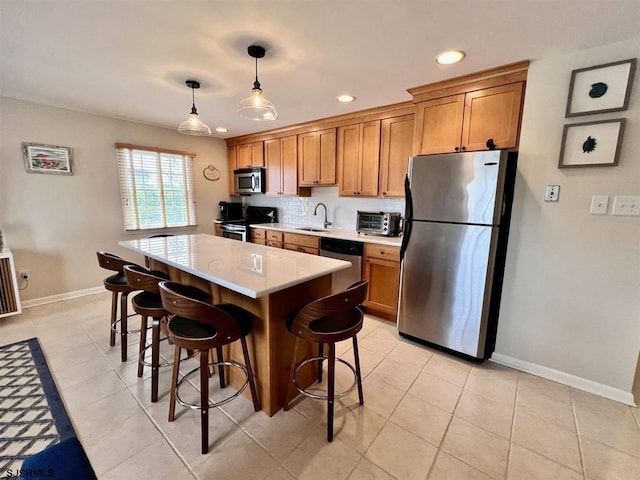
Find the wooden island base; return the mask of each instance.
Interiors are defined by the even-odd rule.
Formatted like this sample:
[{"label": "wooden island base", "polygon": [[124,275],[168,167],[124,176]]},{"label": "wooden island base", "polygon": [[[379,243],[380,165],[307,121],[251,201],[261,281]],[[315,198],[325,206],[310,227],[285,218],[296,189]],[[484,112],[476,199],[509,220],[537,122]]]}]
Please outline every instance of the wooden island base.
[{"label": "wooden island base", "polygon": [[[285,404],[287,388],[291,358],[295,337],[287,331],[285,323],[287,315],[310,302],[331,293],[331,274],[327,275],[254,299],[190,274],[184,271],[152,259],[151,268],[165,272],[170,276],[171,280],[200,288],[211,293],[214,303],[231,303],[244,308],[254,314],[253,332],[248,337],[248,341],[252,365],[263,410],[271,417]],[[235,342],[224,349],[225,360],[230,359],[242,364],[243,360],[240,342]],[[244,381],[244,376],[235,369],[226,369],[229,384],[238,389]],[[305,346],[300,340],[298,351],[298,361],[316,354],[317,350],[308,342]],[[307,386],[313,383],[317,374],[311,367],[300,372],[299,381],[302,385]],[[250,399],[250,392],[248,388],[242,393]]]}]

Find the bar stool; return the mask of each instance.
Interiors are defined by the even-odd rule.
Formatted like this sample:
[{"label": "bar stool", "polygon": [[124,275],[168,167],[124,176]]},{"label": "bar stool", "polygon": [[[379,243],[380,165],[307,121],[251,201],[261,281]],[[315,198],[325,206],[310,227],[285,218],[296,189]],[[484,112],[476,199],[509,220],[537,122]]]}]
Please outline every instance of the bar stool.
[{"label": "bar stool", "polygon": [[[252,371],[246,338],[252,331],[253,322],[251,313],[233,304],[212,304],[201,300],[203,291],[175,282],[163,281],[158,284],[164,308],[172,314],[167,324],[168,335],[175,347],[169,415],[168,421],[175,421],[175,401],[186,407],[201,410],[201,450],[203,454],[208,453],[208,413],[210,408],[221,406],[239,396],[249,384],[255,411],[259,411],[261,407]],[[209,402],[209,368],[214,364],[221,373],[224,366],[236,368],[244,373],[245,381],[239,390],[226,398],[215,402]],[[223,346],[237,341],[241,342],[245,365],[232,361],[225,361],[219,356],[217,362],[209,363],[209,354],[214,348],[220,353]],[[179,390],[182,383],[199,370],[200,374],[200,404],[190,404],[180,399]],[[200,351],[200,365],[186,374],[178,382],[181,348]],[[224,388],[223,378],[220,386]]]},{"label": "bar stool", "polygon": [[[159,368],[163,366],[171,366],[172,362],[160,362],[160,342],[169,338],[167,337],[161,338],[161,324],[170,313],[163,308],[158,283],[170,279],[164,272],[154,271],[135,265],[124,265],[124,272],[129,286],[142,292],[135,295],[131,301],[133,310],[141,316],[138,368],[137,376],[142,377],[144,370],[144,366],[150,366],[152,370],[152,382],[151,401],[156,402],[158,398],[158,386]],[[152,317],[152,342],[147,343],[148,317]],[[146,361],[146,351],[151,348],[151,362]]]},{"label": "bar stool", "polygon": [[[352,285],[345,290],[314,301],[289,315],[286,321],[286,327],[296,337],[294,345],[284,410],[292,408],[290,400],[292,391],[291,385],[295,386],[299,393],[311,398],[328,400],[327,441],[333,442],[334,400],[348,395],[357,385],[360,405],[364,404],[357,338],[357,333],[361,330],[363,322],[363,312],[359,307],[367,298],[368,280],[362,280]],[[318,380],[322,381],[322,364],[323,360],[328,360],[327,395],[321,395],[306,390],[299,386],[296,376],[302,367],[312,362],[318,362],[319,373]],[[345,364],[353,372],[354,382],[346,391],[335,393],[335,361]],[[300,339],[319,344],[319,355],[296,363],[297,346]],[[349,339],[353,341],[355,366],[335,356],[335,343]],[[323,354],[323,344],[328,345],[328,355]]]},{"label": "bar stool", "polygon": [[[110,325],[110,346],[115,346],[115,334],[120,332],[121,344],[121,362],[127,362],[127,334],[139,332],[136,330],[128,330],[127,322],[128,318],[128,294],[136,290],[128,285],[123,269],[125,265],[134,264],[108,252],[98,251],[97,255],[99,266],[116,273],[104,279],[104,285],[105,289],[112,292],[112,301]],[[120,296],[120,319],[117,318],[117,314],[118,296]]]}]

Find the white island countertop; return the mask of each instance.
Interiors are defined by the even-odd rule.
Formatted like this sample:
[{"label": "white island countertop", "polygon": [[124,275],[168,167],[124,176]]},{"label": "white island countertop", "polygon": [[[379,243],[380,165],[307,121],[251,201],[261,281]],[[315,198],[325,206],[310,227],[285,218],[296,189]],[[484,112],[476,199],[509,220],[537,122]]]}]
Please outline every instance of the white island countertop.
[{"label": "white island countertop", "polygon": [[252,298],[256,298],[350,267],[350,262],[281,249],[204,234],[192,234],[121,241],[119,245],[206,280]]}]

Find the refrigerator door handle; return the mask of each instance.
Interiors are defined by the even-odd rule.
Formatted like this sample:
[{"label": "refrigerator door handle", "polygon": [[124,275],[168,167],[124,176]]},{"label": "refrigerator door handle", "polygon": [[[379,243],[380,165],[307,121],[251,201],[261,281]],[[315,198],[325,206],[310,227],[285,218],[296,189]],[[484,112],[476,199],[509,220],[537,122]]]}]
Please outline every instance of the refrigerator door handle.
[{"label": "refrigerator door handle", "polygon": [[400,262],[403,258],[407,248],[411,233],[412,225],[413,207],[412,200],[409,177],[407,173],[404,184],[405,196],[405,216],[403,226],[403,236],[400,251]]}]

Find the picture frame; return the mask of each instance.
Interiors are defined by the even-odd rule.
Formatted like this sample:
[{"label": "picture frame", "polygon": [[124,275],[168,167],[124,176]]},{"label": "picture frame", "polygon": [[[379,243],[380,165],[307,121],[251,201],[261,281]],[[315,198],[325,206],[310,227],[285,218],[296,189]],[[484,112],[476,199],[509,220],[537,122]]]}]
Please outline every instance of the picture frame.
[{"label": "picture frame", "polygon": [[41,173],[63,175],[73,175],[73,156],[71,148],[62,146],[31,143],[22,142],[22,146],[25,168],[28,173]]},{"label": "picture frame", "polygon": [[571,117],[599,113],[622,111],[627,109],[636,67],[636,58],[624,60],[580,69],[572,71],[568,97],[565,117]]},{"label": "picture frame", "polygon": [[617,119],[564,125],[558,168],[587,167],[616,166],[618,162],[626,119]]}]

